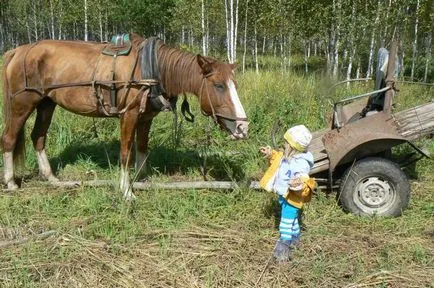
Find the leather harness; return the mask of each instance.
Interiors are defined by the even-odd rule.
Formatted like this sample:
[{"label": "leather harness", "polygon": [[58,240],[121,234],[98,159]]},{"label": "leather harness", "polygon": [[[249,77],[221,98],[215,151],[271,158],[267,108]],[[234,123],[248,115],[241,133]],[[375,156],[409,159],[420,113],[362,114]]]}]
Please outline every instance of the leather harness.
[{"label": "leather harness", "polygon": [[[176,112],[176,108],[177,96],[171,97],[169,101],[163,96],[165,91],[161,83],[157,59],[158,48],[161,46],[161,40],[155,37],[145,39],[139,46],[137,55],[130,71],[129,81],[115,80],[115,66],[118,53],[111,54],[113,57],[111,80],[95,80],[95,76],[102,54],[108,55],[105,53],[100,53],[91,81],[86,81],[69,83],[55,84],[48,85],[44,87],[29,87],[27,79],[26,58],[31,49],[36,46],[39,42],[35,42],[26,52],[23,63],[24,79],[24,88],[16,92],[11,96],[12,98],[21,93],[28,91],[32,91],[37,93],[42,97],[46,97],[46,93],[52,90],[60,88],[81,87],[89,86],[93,88],[93,94],[101,108],[105,116],[118,116],[126,112],[135,99],[129,103],[125,103],[125,107],[119,112],[117,108],[117,90],[125,87],[124,100],[132,87],[140,87],[138,97],[141,97],[140,106],[140,114],[145,111],[147,100],[149,97],[151,108],[154,112],[169,111]],[[247,118],[235,117],[216,112],[212,103],[206,83],[207,78],[213,75],[213,72],[203,76],[203,78],[199,94],[199,103],[202,102],[202,93],[204,86],[208,102],[211,108],[211,113],[207,113],[200,107],[202,114],[206,116],[211,116],[216,123],[218,117],[233,121],[247,121]],[[191,112],[185,94],[184,95],[184,100],[181,106],[181,111],[187,121],[194,122],[194,117]],[[110,112],[105,108],[103,96],[97,91],[103,87],[110,89],[110,101],[111,99]],[[134,79],[134,72],[140,57],[141,59],[141,80]],[[189,114],[190,119],[184,114]],[[107,45],[101,50],[104,51]],[[148,93],[144,92],[149,89]]]}]

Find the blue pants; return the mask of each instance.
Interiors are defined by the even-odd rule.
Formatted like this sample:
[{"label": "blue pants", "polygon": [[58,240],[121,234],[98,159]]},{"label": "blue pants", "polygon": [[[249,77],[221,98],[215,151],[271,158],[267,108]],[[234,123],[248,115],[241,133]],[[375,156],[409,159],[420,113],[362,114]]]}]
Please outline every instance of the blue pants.
[{"label": "blue pants", "polygon": [[280,233],[280,239],[287,241],[298,241],[300,236],[300,228],[298,220],[300,209],[297,208],[291,205],[281,196],[279,196],[279,202],[281,206],[281,217],[279,229]]}]

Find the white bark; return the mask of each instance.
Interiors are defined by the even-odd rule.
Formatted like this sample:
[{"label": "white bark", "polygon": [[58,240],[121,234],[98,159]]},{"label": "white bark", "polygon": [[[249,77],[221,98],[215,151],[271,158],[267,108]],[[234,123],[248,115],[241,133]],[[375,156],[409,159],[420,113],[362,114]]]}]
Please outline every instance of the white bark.
[{"label": "white bark", "polygon": [[237,37],[238,15],[238,5],[239,1],[235,0],[235,8],[234,5],[234,0],[225,0],[225,9],[227,36],[227,46],[228,61],[233,64],[236,60],[236,42]]},{"label": "white bark", "polygon": [[356,79],[360,78],[361,70],[361,64],[360,64],[361,62],[359,57],[357,68],[356,71]]},{"label": "white bark", "polygon": [[55,39],[55,35],[54,18],[54,13],[53,0],[50,0],[49,2],[50,6],[50,10],[51,26],[51,39]]},{"label": "white bark", "polygon": [[[1,53],[5,50],[5,46],[3,25],[1,21],[0,22],[0,53]],[[26,21],[27,27],[28,29],[28,24]],[[29,42],[30,44],[30,41]]]},{"label": "white bark", "polygon": [[100,42],[103,42],[103,18],[101,10],[99,10],[99,30],[100,38]]},{"label": "white bark", "polygon": [[[26,16],[26,26],[28,41],[28,43],[32,43],[31,30],[28,19]],[[3,42],[3,37],[1,37],[1,38]],[[3,51],[2,49],[1,51]]]},{"label": "white bark", "polygon": [[258,52],[257,29],[257,25],[255,22],[254,31],[254,44],[255,44],[254,48],[254,52],[255,66],[256,74],[260,75],[259,74],[259,70],[258,57]]},{"label": "white bark", "polygon": [[246,0],[245,18],[244,32],[243,47],[244,45],[243,50],[242,67],[242,72],[244,75],[245,71],[246,64],[245,62],[246,58],[247,44],[247,34],[248,16],[248,8],[249,0]]},{"label": "white bark", "polygon": [[[351,78],[352,66],[355,53],[356,49],[355,43],[354,42],[355,26],[356,8],[356,1],[353,1],[352,6],[351,19],[352,17],[353,21],[350,25],[350,33],[349,46],[350,52],[346,76],[346,80],[350,80]],[[348,81],[347,86],[351,85]]]},{"label": "white bark", "polygon": [[342,9],[341,0],[337,0],[335,11],[338,14],[336,27],[335,30],[334,46],[333,61],[333,77],[338,77],[339,57],[340,37],[340,33],[341,33],[340,29],[341,25],[341,11]]},{"label": "white bark", "polygon": [[[262,48],[262,54],[265,54],[266,44],[266,36],[264,35],[263,39]],[[265,32],[267,31],[264,31],[264,34],[266,34]]]},{"label": "white bark", "polygon": [[420,0],[417,0],[416,10],[415,17],[414,36],[414,40],[412,46],[412,58],[411,73],[410,80],[413,81],[414,77],[416,60],[417,56],[417,47],[418,31],[419,17],[418,17],[420,6]]},{"label": "white bark", "polygon": [[184,25],[182,25],[181,30],[181,44],[182,46],[185,42],[184,43],[185,35],[185,29]]},{"label": "white bark", "polygon": [[[347,71],[346,80],[350,80],[351,79],[351,75],[353,62],[354,57],[356,48],[354,47],[356,46],[354,46],[350,53],[348,66]],[[350,83],[348,81],[347,85],[348,87]]]},{"label": "white bark", "polygon": [[304,56],[305,72],[307,75],[308,71],[308,60],[309,56],[308,47],[308,41],[306,40],[304,40]]},{"label": "white bark", "polygon": [[374,23],[371,37],[369,54],[368,65],[367,71],[366,78],[370,78],[373,72],[373,64],[374,48],[376,31],[376,27],[378,26],[380,10],[381,5],[381,1],[379,0],[378,0],[377,5],[376,17]]},{"label": "white bark", "polygon": [[35,40],[37,41],[39,40],[38,25],[37,17],[36,12],[37,8],[36,5],[36,1],[34,1],[33,4],[33,12],[34,28],[34,32]]},{"label": "white bark", "polygon": [[292,35],[289,35],[288,38],[288,54],[287,52],[288,58],[288,70],[290,70],[291,66],[291,56],[292,40]]},{"label": "white bark", "polygon": [[58,40],[61,40],[62,38],[62,19],[61,21],[63,14],[63,10],[62,5],[60,5],[59,10],[59,15],[58,17],[59,21],[58,26],[59,24],[58,33]]},{"label": "white bark", "polygon": [[430,71],[430,66],[432,54],[431,52],[432,48],[432,34],[431,30],[427,33],[426,40],[426,50],[425,55],[426,53],[426,59],[424,75],[424,82],[427,82],[428,78],[428,75]]},{"label": "white bark", "polygon": [[237,44],[238,26],[238,22],[239,18],[238,14],[239,8],[239,0],[236,0],[235,17],[234,29],[233,42],[233,62],[236,62],[237,56],[236,52],[237,50]]},{"label": "white bark", "polygon": [[87,0],[84,0],[84,41],[88,41],[88,11]]},{"label": "white bark", "polygon": [[231,57],[230,49],[231,45],[230,40],[231,36],[229,16],[229,12],[228,11],[229,9],[228,4],[228,0],[225,0],[225,16],[226,30],[227,54],[228,60],[230,63]]},{"label": "white bark", "polygon": [[205,22],[205,0],[201,0],[201,19],[202,37],[202,54],[206,56],[207,54],[206,43],[206,39]]},{"label": "white bark", "polygon": [[108,13],[106,8],[105,10],[105,30],[104,41],[107,42],[108,42],[108,36],[109,38],[108,33],[109,33],[108,30]]}]

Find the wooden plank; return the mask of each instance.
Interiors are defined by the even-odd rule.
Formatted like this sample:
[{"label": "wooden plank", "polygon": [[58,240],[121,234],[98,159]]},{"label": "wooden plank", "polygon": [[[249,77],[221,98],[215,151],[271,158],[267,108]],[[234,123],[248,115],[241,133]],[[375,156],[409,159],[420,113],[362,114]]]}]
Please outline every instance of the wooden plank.
[{"label": "wooden plank", "polygon": [[400,134],[409,140],[415,140],[424,136],[434,133],[434,101],[429,103],[418,106],[393,114],[395,120]]}]

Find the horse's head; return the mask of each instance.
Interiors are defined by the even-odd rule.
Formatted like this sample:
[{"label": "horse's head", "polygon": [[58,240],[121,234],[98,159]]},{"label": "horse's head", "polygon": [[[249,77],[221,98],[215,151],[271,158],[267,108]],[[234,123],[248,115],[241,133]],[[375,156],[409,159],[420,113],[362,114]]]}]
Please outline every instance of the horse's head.
[{"label": "horse's head", "polygon": [[200,106],[206,115],[213,117],[215,121],[219,124],[221,128],[229,131],[231,139],[242,139],[247,138],[248,132],[248,126],[247,117],[243,107],[239,99],[237,91],[237,84],[234,78],[234,73],[235,65],[219,62],[210,58],[197,55],[197,61],[201,69],[203,79],[199,95]]}]

